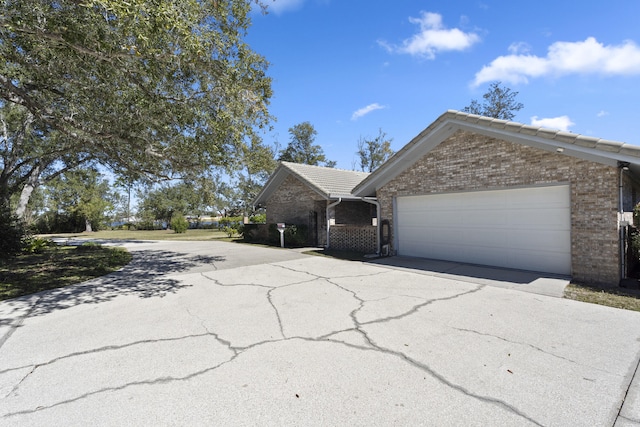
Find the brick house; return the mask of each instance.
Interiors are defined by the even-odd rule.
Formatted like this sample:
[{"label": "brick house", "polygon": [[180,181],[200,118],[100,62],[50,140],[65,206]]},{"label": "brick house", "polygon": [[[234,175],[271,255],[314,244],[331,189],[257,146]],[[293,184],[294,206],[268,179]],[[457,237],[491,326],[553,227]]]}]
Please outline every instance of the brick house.
[{"label": "brick house", "polygon": [[626,224],[633,219],[630,213],[637,202],[640,171],[640,147],[622,143],[468,114],[450,110],[443,114],[378,169],[354,186],[351,196],[375,198],[379,204],[382,219],[389,222],[391,236],[388,249],[391,254],[448,260],[569,275],[578,282],[617,285],[632,267]]},{"label": "brick house", "polygon": [[351,190],[370,174],[366,173],[286,162],[280,162],[278,167],[271,176],[255,200],[254,205],[266,208],[266,224],[282,223],[303,226],[308,230],[307,245],[330,247],[336,249],[348,249],[363,252],[376,252],[376,228],[373,224],[377,213],[375,205],[351,194]]}]

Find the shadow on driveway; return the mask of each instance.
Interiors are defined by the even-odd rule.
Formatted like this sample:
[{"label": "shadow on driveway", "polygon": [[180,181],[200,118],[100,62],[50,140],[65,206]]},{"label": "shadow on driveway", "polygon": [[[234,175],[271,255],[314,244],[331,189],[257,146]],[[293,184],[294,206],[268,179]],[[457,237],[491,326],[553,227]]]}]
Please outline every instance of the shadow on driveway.
[{"label": "shadow on driveway", "polygon": [[[225,260],[225,256],[213,256],[195,255],[157,250],[132,251],[133,259],[128,265],[116,272],[78,284],[46,291],[36,294],[37,299],[28,315],[33,316],[41,315],[68,308],[81,304],[97,304],[111,300],[118,296],[133,295],[140,298],[163,297],[168,294],[175,293],[182,288],[191,285],[184,285],[177,279],[166,276],[175,273],[183,273],[201,265],[211,265]],[[25,298],[32,298],[28,296],[4,302],[10,305],[14,302],[23,305]],[[0,325],[5,324],[8,319],[0,319]]]},{"label": "shadow on driveway", "polygon": [[388,266],[394,268],[410,269],[416,271],[421,271],[435,276],[448,278],[475,283],[520,290],[557,297],[563,297],[564,288],[570,281],[570,277],[556,274],[479,265],[448,261],[399,256],[372,259],[369,263]]}]

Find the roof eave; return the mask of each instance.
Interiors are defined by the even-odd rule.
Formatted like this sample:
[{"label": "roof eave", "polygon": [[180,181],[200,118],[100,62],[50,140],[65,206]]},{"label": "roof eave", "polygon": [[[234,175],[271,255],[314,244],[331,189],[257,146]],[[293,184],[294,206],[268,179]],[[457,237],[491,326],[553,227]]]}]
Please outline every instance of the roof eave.
[{"label": "roof eave", "polygon": [[561,131],[468,114],[449,109],[413,139],[377,170],[355,187],[352,192],[355,196],[368,196],[397,176],[458,130],[469,131],[492,137],[567,155],[610,165],[616,165],[618,161],[628,161],[640,171],[640,147]]}]

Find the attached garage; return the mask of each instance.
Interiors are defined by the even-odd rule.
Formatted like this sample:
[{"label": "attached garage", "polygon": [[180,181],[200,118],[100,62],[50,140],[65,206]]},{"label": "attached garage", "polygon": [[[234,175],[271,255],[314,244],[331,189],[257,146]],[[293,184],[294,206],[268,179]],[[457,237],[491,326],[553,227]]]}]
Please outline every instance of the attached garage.
[{"label": "attached garage", "polygon": [[451,110],[444,113],[353,189],[353,195],[377,200],[380,218],[391,233],[383,251],[388,254],[447,260],[558,274],[571,275],[575,283],[616,285],[636,267],[626,235],[634,207],[640,200],[640,147],[603,139],[470,114]]},{"label": "attached garage", "polygon": [[570,194],[568,185],[551,186],[410,196],[397,197],[397,251],[398,255],[430,258],[571,275],[571,231]]}]

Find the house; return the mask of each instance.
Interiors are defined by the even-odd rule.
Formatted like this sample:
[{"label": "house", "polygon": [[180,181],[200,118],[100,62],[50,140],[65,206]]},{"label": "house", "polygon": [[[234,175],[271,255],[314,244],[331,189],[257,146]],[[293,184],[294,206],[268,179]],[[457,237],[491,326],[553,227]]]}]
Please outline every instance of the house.
[{"label": "house", "polygon": [[350,249],[362,252],[375,252],[377,247],[377,230],[373,223],[377,213],[375,204],[354,195],[350,191],[370,174],[367,173],[285,162],[281,162],[253,203],[256,206],[266,207],[266,224],[282,223],[304,227],[307,231],[307,244],[311,246],[323,246],[338,249]]},{"label": "house", "polygon": [[473,115],[451,110],[444,113],[379,168],[351,189],[351,196],[374,198],[379,203],[382,220],[387,220],[390,227],[389,253],[393,254],[455,261],[568,275],[582,283],[617,284],[631,269],[627,231],[638,196],[640,169],[640,147],[571,133]]}]

